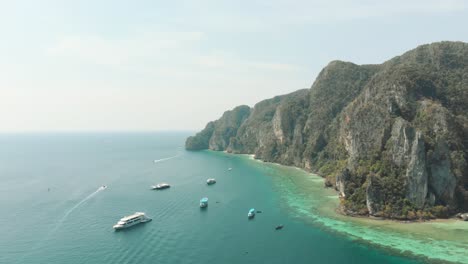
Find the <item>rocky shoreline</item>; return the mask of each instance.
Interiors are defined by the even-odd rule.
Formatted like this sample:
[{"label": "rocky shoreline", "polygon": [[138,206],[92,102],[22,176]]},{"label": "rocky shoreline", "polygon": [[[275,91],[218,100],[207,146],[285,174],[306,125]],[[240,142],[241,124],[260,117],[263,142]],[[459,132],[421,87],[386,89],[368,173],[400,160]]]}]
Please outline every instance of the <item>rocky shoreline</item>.
[{"label": "rocky shoreline", "polygon": [[[336,208],[335,213],[345,216],[359,218],[363,218],[375,220],[387,220],[394,221],[400,223],[417,223],[438,220],[448,220],[450,219],[455,220],[468,221],[468,213],[459,213],[447,217],[441,218],[434,217],[430,218],[405,219],[389,218],[383,216],[365,215],[360,214],[346,209],[340,201],[340,205]],[[303,168],[292,166],[298,169],[303,170],[308,173],[312,173],[317,175],[325,179],[324,184],[324,188],[333,188],[339,196],[339,191],[336,186],[331,185],[327,178],[320,174]],[[262,162],[267,162],[256,157],[255,154],[243,154],[248,156],[252,159]],[[282,166],[286,166],[280,163],[270,162],[271,163],[276,164]],[[222,151],[226,153],[232,154],[231,152],[227,151]],[[343,200],[343,197],[339,197],[340,200]]]},{"label": "rocky shoreline", "polygon": [[186,140],[186,150],[210,149],[238,154],[254,154],[257,159],[296,167],[322,175],[328,187],[334,187],[339,193],[343,210],[349,214],[400,220],[426,220],[438,218],[449,218],[458,213],[468,212],[468,80],[468,44],[461,42],[440,42],[418,47],[379,65],[357,65],[349,62],[333,61],[322,70],[310,89],[305,89],[259,102],[252,108],[244,105],[225,112],[220,119],[208,123],[202,131]]},{"label": "rocky shoreline", "polygon": [[[429,221],[401,221],[394,219],[386,219],[362,216],[351,217],[337,212],[339,201],[337,193],[333,188],[324,188],[324,178],[301,168],[270,162],[265,162],[260,159],[254,159],[253,154],[231,154],[226,151],[208,151],[199,155],[210,155],[219,156],[224,160],[243,160],[258,168],[258,171],[268,177],[279,199],[277,204],[284,212],[300,221],[318,228],[322,228],[356,240],[364,244],[370,245],[391,251],[395,254],[410,255],[420,259],[425,263],[465,263],[468,225],[464,222],[452,218],[444,219],[433,219]],[[236,167],[232,169],[237,172]]]}]

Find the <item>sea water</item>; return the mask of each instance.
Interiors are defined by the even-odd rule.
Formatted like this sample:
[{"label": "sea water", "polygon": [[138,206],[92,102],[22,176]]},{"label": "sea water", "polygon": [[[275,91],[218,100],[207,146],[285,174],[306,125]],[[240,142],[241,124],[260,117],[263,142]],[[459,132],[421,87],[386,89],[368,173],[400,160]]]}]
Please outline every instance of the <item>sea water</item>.
[{"label": "sea water", "polygon": [[[207,151],[187,152],[183,147],[185,138],[192,133],[175,132],[153,133],[66,133],[0,134],[0,263],[196,263],[420,263],[444,260],[463,262],[463,246],[440,253],[439,244],[415,237],[415,248],[424,243],[438,254],[433,260],[421,252],[411,252],[411,237],[406,230],[396,230],[336,215],[332,209],[337,206],[336,193],[324,189],[320,178],[296,169],[258,162],[246,156]],[[111,228],[120,218],[135,212],[145,212],[153,221],[116,232]],[[172,188],[160,191],[151,190],[150,185],[167,181]],[[199,199],[205,196],[209,198],[209,206],[206,210],[199,209]],[[250,220],[246,217],[250,208],[263,211]],[[450,246],[462,244],[463,240],[446,238]],[[205,183],[207,178],[215,178],[217,183],[209,186]],[[437,223],[444,225],[463,233],[451,223]],[[275,225],[284,225],[283,230],[275,230]]]}]

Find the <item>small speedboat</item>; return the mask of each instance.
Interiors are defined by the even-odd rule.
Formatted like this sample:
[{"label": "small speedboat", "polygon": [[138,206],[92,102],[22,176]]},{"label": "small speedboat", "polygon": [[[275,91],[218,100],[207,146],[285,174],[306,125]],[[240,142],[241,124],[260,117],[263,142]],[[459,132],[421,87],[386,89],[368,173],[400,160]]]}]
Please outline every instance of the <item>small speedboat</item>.
[{"label": "small speedboat", "polygon": [[275,230],[279,230],[283,228],[285,226],[281,224],[281,225],[276,226],[275,229]]},{"label": "small speedboat", "polygon": [[231,171],[232,169],[233,168],[228,168],[228,171]]},{"label": "small speedboat", "polygon": [[255,209],[253,208],[249,210],[248,214],[248,218],[251,219],[255,217]]},{"label": "small speedboat", "polygon": [[159,183],[159,184],[151,186],[151,189],[154,190],[160,190],[170,188],[170,185],[167,183]]},{"label": "small speedboat", "polygon": [[103,190],[107,188],[107,187],[108,186],[104,185],[102,186],[101,187],[102,191]]},{"label": "small speedboat", "polygon": [[208,185],[211,185],[216,183],[216,179],[212,178],[208,179],[206,180],[208,181],[206,181]]},{"label": "small speedboat", "polygon": [[209,198],[205,197],[201,199],[200,202],[200,208],[206,208],[208,205],[208,199]]}]

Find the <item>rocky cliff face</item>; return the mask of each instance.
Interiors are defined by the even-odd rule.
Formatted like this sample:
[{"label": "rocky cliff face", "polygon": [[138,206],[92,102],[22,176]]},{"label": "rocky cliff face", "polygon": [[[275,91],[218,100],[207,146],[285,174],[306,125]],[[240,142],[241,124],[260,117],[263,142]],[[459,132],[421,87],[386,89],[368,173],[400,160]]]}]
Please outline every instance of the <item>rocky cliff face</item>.
[{"label": "rocky cliff face", "polygon": [[347,62],[333,61],[323,69],[310,89],[306,89],[260,102],[251,109],[247,106],[241,106],[225,113],[219,120],[209,123],[205,129],[187,140],[186,145],[187,150],[209,149],[252,154],[262,160],[297,166],[317,173],[325,177],[327,186],[334,186],[340,193],[343,211],[350,214],[371,215],[402,219],[442,217],[461,210],[468,210],[468,44],[460,42],[442,42],[421,46],[379,65],[357,65]]}]

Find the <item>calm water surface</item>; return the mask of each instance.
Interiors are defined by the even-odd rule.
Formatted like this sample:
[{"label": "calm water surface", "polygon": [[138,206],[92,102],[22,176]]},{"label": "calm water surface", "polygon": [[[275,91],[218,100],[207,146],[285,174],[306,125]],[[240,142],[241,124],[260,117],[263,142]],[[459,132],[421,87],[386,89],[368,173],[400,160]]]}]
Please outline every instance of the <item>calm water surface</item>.
[{"label": "calm water surface", "polygon": [[[423,263],[424,261],[370,245],[342,232],[336,232],[323,221],[314,220],[314,216],[300,211],[310,212],[306,200],[314,199],[307,186],[308,181],[312,189],[322,184],[312,183],[321,179],[303,177],[296,184],[294,178],[286,177],[293,169],[259,163],[246,157],[206,151],[200,152],[186,152],[183,148],[184,138],[191,133],[105,133],[99,134],[36,134],[0,135],[0,263],[225,263]],[[122,217],[137,211],[146,212],[154,221],[115,233],[111,226]],[[150,185],[164,181],[173,185],[169,190],[151,192]],[[209,197],[209,208],[201,211],[197,204],[203,195]],[[262,211],[250,222],[247,218],[247,212],[252,207]],[[217,178],[217,184],[207,187],[206,178]],[[334,199],[333,195],[324,198],[323,192],[318,192],[319,199]],[[274,226],[284,224],[284,230],[275,231]],[[103,185],[109,186],[104,191],[98,188]]]}]

